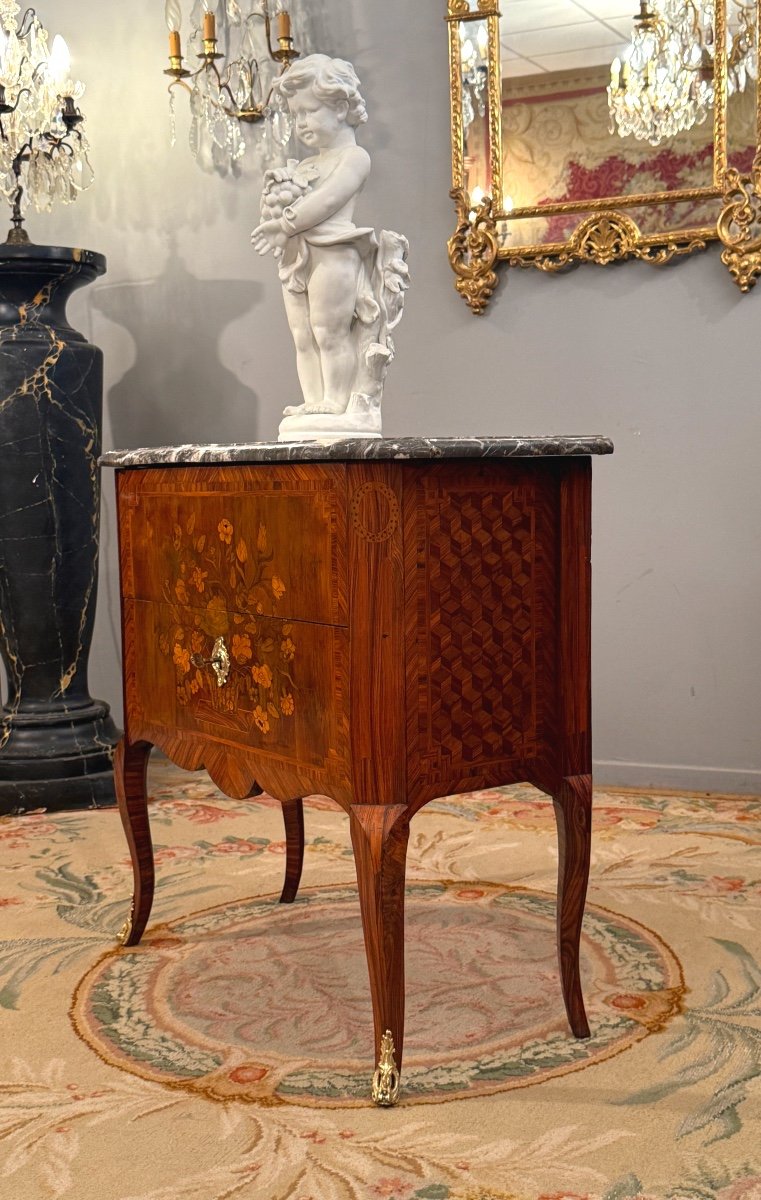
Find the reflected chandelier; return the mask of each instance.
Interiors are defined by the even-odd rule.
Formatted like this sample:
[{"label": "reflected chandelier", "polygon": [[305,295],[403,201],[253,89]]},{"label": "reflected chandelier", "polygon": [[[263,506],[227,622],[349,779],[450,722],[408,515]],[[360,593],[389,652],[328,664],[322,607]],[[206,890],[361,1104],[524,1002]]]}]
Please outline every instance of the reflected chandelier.
[{"label": "reflected chandelier", "polygon": [[485,114],[488,89],[488,35],[485,22],[480,22],[476,38],[472,39],[468,34],[466,23],[462,21],[460,29],[462,75],[462,108],[464,129],[468,129],[477,116],[483,118]]},{"label": "reflected chandelier", "polygon": [[83,117],[76,103],[84,93],[84,85],[71,79],[69,53],[64,39],[57,34],[49,50],[47,32],[33,9],[28,9],[19,20],[20,6],[13,0],[0,0],[0,191],[12,207],[12,227],[7,240],[11,245],[28,243],[23,214],[30,204],[39,211],[49,211],[55,202],[70,203],[93,182],[93,173],[88,157],[88,142],[81,128]]},{"label": "reflected chandelier", "polygon": [[305,20],[297,14],[292,18],[284,0],[259,0],[254,8],[240,0],[194,0],[190,16],[190,33],[184,57],[181,38],[182,13],[180,0],[165,0],[165,15],[169,33],[169,66],[164,73],[173,80],[169,85],[172,145],[176,135],[174,99],[178,86],[190,95],[191,122],[189,137],[191,151],[202,169],[225,174],[234,170],[246,151],[245,127],[258,127],[257,151],[262,162],[283,161],[292,132],[291,116],[281,100],[272,100],[272,88],[278,74],[286,70],[301,51],[295,47],[294,25],[298,31],[300,47],[306,42]]},{"label": "reflected chandelier", "polygon": [[[714,102],[714,58],[715,0],[640,0],[640,11],[635,18],[631,43],[620,57],[613,59],[608,94],[612,133],[617,132],[623,137],[630,135],[655,145],[705,120]],[[733,16],[733,28],[728,31],[728,90],[730,95],[745,88],[757,75],[757,56],[754,9],[751,4],[737,3]]]}]

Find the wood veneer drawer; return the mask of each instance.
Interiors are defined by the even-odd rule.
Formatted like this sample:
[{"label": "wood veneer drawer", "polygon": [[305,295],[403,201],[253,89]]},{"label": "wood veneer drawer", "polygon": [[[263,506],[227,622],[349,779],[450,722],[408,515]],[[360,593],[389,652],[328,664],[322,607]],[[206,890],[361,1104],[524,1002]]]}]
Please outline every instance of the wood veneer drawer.
[{"label": "wood veneer drawer", "polygon": [[119,478],[119,513],[122,550],[122,592],[128,598],[174,603],[203,612],[213,605],[254,617],[264,615],[341,625],[346,625],[346,487],[344,466],[319,465],[299,467],[256,466],[155,469],[121,472]]},{"label": "wood veneer drawer", "polygon": [[[327,778],[346,779],[348,770],[348,634],[344,628],[290,621],[264,616],[252,621],[219,609],[210,616],[168,605],[126,600],[124,611],[127,712],[132,736],[143,736],[155,729],[193,733],[209,740],[250,751],[257,761],[271,759],[275,763],[296,763]],[[220,687],[210,662],[216,638],[223,637],[231,658],[227,681]]]}]

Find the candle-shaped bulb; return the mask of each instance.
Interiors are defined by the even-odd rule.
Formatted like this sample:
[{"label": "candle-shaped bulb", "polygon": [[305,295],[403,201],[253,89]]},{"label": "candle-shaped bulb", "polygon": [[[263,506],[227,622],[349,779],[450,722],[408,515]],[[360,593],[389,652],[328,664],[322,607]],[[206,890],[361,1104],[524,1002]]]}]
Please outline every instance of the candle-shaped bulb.
[{"label": "candle-shaped bulb", "polygon": [[291,35],[291,19],[289,13],[283,10],[278,13],[278,39],[289,39]]},{"label": "candle-shaped bulb", "polygon": [[203,25],[203,34],[204,40],[212,40],[216,39],[216,18],[213,12],[206,11],[204,14]]},{"label": "candle-shaped bulb", "polygon": [[63,37],[57,34],[54,38],[48,61],[48,66],[51,79],[55,86],[62,91],[69,82],[71,59],[67,44]]},{"label": "candle-shaped bulb", "polygon": [[181,29],[182,17],[179,0],[165,0],[165,17],[168,28],[170,32],[176,32]]},{"label": "candle-shaped bulb", "polygon": [[488,34],[485,22],[484,23],[479,26],[477,34],[477,43],[479,52],[482,59],[486,58],[488,47]]},{"label": "candle-shaped bulb", "polygon": [[182,54],[180,33],[176,29],[169,32],[169,52],[170,58],[181,58]]}]

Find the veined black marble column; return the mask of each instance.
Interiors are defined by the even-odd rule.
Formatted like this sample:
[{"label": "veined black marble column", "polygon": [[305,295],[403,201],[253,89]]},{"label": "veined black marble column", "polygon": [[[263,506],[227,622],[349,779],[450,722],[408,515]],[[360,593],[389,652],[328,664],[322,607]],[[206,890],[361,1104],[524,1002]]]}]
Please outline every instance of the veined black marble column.
[{"label": "veined black marble column", "polygon": [[114,801],[112,754],[118,734],[105,703],[90,698],[87,677],[96,601],[100,488],[98,462],[101,446],[102,390],[102,354],[68,324],[65,307],[70,294],[105,272],[105,257],[88,251],[35,245],[0,246],[0,650],[7,673],[8,693],[0,717],[0,813],[21,812],[43,806],[54,809],[100,806]]}]

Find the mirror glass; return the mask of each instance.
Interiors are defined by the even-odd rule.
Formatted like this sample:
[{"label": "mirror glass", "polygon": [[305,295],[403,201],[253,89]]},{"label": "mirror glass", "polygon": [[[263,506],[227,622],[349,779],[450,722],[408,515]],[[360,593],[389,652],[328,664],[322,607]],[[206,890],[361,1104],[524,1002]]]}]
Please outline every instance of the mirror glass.
[{"label": "mirror glass", "polygon": [[462,115],[464,148],[464,170],[471,199],[476,203],[491,187],[488,103],[488,27],[485,19],[459,22],[462,87]]},{"label": "mirror glass", "polygon": [[[501,224],[500,241],[511,249],[565,241],[601,198],[650,196],[692,189],[714,189],[714,85],[716,12],[713,0],[660,0],[652,9],[636,0],[502,0],[500,27],[502,67],[503,180],[504,212],[517,214]],[[748,172],[754,155],[756,132],[756,75],[755,4],[717,0],[728,8],[730,70],[728,119],[730,164]],[[488,129],[486,117],[486,30],[484,20],[461,22],[465,179],[472,200],[490,191]],[[626,210],[644,234],[716,224],[716,190],[712,196],[696,196],[655,205],[634,201]],[[547,208],[547,215],[519,214],[525,208]],[[582,202],[581,209],[563,213],[563,205]]]}]

